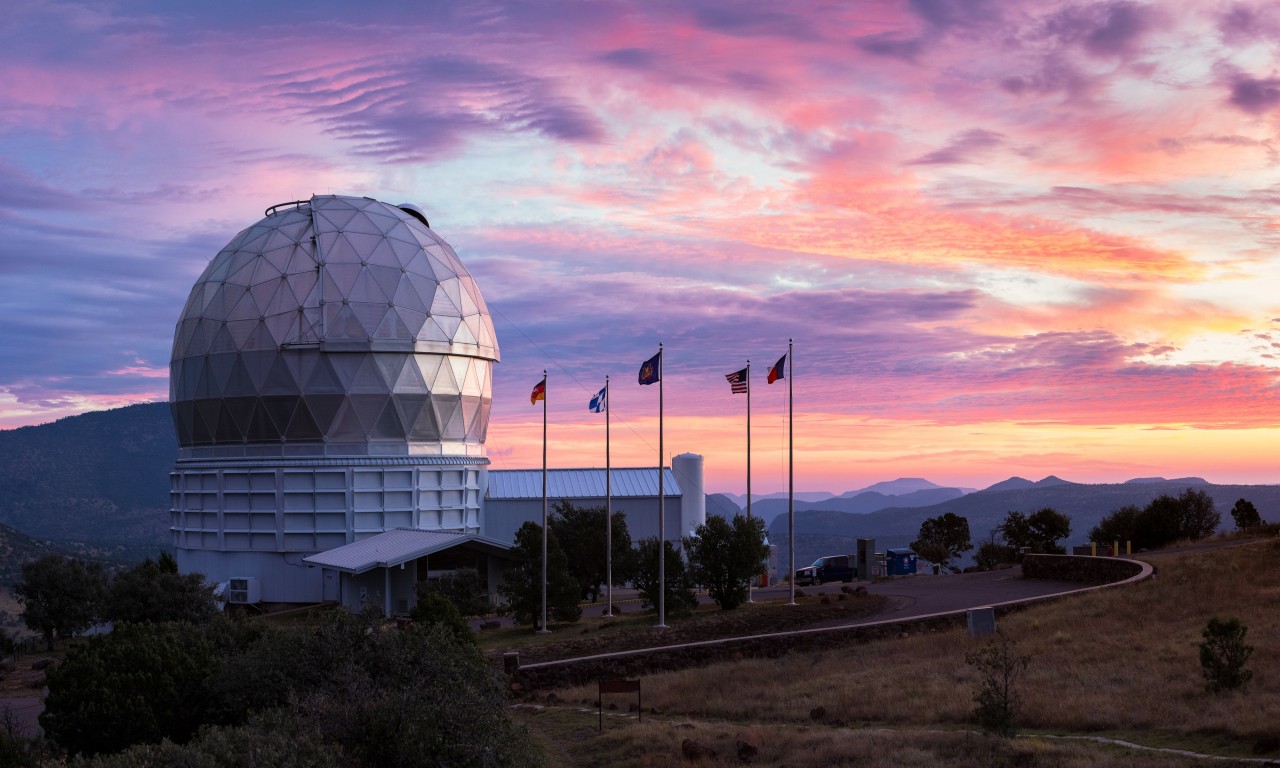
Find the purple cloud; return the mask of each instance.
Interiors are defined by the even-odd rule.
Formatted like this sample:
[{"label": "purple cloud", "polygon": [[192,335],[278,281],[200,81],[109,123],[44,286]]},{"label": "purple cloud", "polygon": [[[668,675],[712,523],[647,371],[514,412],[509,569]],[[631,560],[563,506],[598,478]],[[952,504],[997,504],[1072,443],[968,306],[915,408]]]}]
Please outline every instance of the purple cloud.
[{"label": "purple cloud", "polygon": [[1274,7],[1268,4],[1254,7],[1244,3],[1234,3],[1223,10],[1217,17],[1217,27],[1223,41],[1229,45],[1245,45],[1260,41],[1273,41],[1280,37],[1280,19],[1275,12]]},{"label": "purple cloud", "polygon": [[800,41],[810,41],[819,38],[808,18],[804,15],[770,10],[756,9],[747,4],[726,7],[713,3],[696,10],[694,14],[696,22],[700,27],[723,34],[741,37],[782,37]]},{"label": "purple cloud", "polygon": [[859,37],[853,42],[857,47],[871,54],[892,58],[914,63],[925,50],[927,43],[924,37],[904,37],[897,33],[890,33],[886,32]]},{"label": "purple cloud", "polygon": [[624,48],[609,51],[598,56],[600,61],[623,68],[638,70],[649,70],[653,69],[658,59],[656,53],[650,49],[640,48]]},{"label": "purple cloud", "polygon": [[1001,4],[986,0],[910,0],[909,5],[910,9],[935,28],[944,29],[956,27],[969,27],[993,23],[1001,20]]},{"label": "purple cloud", "polygon": [[999,133],[982,129],[972,129],[954,136],[946,146],[910,162],[910,164],[928,165],[933,164],[957,164],[975,162],[977,157],[991,149],[1000,146],[1005,138]]},{"label": "purple cloud", "polygon": [[1047,25],[1047,31],[1065,42],[1077,44],[1093,56],[1108,57],[1127,55],[1136,47],[1145,32],[1154,25],[1156,12],[1152,9],[1127,0],[1115,2],[1106,2],[1083,6],[1070,6],[1053,15]]},{"label": "purple cloud", "polygon": [[561,93],[556,83],[503,65],[459,56],[430,56],[397,62],[368,62],[330,70],[297,72],[270,79],[273,95],[326,125],[329,132],[356,143],[358,152],[396,163],[436,159],[442,154],[451,154],[475,135],[530,132],[563,142],[597,142],[604,136],[602,127],[587,108]]},{"label": "purple cloud", "polygon": [[1271,78],[1265,79],[1241,78],[1232,83],[1229,102],[1244,111],[1256,115],[1265,113],[1276,107],[1280,102],[1280,79]]}]

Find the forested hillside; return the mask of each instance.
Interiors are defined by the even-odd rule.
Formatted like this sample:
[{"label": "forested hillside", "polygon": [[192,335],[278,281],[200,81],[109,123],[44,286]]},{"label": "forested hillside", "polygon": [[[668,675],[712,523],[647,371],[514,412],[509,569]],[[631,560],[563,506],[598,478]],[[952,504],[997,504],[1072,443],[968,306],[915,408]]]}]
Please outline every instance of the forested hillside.
[{"label": "forested hillside", "polygon": [[0,432],[0,521],[37,540],[50,540],[67,550],[130,559],[132,551],[152,555],[168,538],[168,478],[176,453],[176,441],[167,403],[150,403],[65,418],[53,423]]}]

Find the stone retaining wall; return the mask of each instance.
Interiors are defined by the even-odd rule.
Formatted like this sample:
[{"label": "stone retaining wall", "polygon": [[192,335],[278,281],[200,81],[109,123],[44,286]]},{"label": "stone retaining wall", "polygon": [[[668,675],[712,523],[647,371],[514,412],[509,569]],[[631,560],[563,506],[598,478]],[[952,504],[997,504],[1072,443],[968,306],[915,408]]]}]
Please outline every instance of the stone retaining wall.
[{"label": "stone retaining wall", "polygon": [[1063,555],[1028,554],[1023,556],[1022,573],[1024,578],[1028,578],[1101,584],[1118,582],[1139,574],[1142,570],[1142,564],[1136,561],[1107,557],[1098,557]]},{"label": "stone retaining wall", "polygon": [[602,680],[706,666],[716,663],[751,658],[776,658],[795,651],[837,650],[852,644],[906,636],[910,633],[934,632],[965,625],[966,614],[962,613],[912,618],[866,625],[785,632],[631,651],[605,655],[519,666],[509,671],[513,690],[523,692],[547,688],[559,688],[591,683]]},{"label": "stone retaining wall", "polygon": [[[517,654],[509,654],[505,660],[512,690],[517,693],[587,684],[603,680],[706,666],[714,663],[752,658],[776,658],[794,651],[838,650],[851,644],[903,637],[912,634],[936,632],[966,625],[967,610],[867,623],[852,626],[791,631],[629,651],[520,666]],[[1142,562],[1108,558],[1055,555],[1026,555],[1023,564],[1023,577],[1106,585],[1138,577],[1151,569]],[[999,616],[1057,595],[990,605]]]}]

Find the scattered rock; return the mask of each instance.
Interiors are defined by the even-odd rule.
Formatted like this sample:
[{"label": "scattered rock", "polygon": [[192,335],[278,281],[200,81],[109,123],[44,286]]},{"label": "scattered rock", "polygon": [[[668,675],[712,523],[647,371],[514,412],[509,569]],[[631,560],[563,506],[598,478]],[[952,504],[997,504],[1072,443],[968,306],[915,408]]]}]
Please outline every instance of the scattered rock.
[{"label": "scattered rock", "polygon": [[509,687],[512,692],[517,694],[524,693],[525,687],[521,683],[517,682],[512,682]]},{"label": "scattered rock", "polygon": [[825,718],[825,709],[823,706],[819,706],[812,709],[809,714],[810,720],[819,721]]},{"label": "scattered rock", "polygon": [[553,691],[547,694],[545,699],[546,703],[551,704],[555,704],[560,703],[560,699]]},{"label": "scattered rock", "polygon": [[864,596],[868,594],[867,588],[863,586],[859,586],[854,590],[853,594],[860,596]]},{"label": "scattered rock", "polygon": [[56,665],[57,661],[55,659],[48,657],[43,657],[38,659],[37,659],[32,663],[30,668],[33,670],[44,670],[48,667]]},{"label": "scattered rock", "polygon": [[758,748],[752,744],[742,740],[736,741],[737,756],[740,762],[747,763],[751,762],[758,754]]},{"label": "scattered rock", "polygon": [[607,707],[607,709],[612,710],[617,710],[618,706],[616,702],[611,702]]},{"label": "scattered rock", "polygon": [[708,746],[702,743],[692,739],[685,739],[682,743],[681,749],[684,759],[692,761],[706,759],[716,759],[717,755],[715,751]]},{"label": "scattered rock", "polygon": [[842,585],[840,589],[842,594],[849,594],[853,592],[853,588],[847,585]]},{"label": "scattered rock", "polygon": [[0,673],[5,673],[15,671],[16,665],[12,659],[0,659]]}]

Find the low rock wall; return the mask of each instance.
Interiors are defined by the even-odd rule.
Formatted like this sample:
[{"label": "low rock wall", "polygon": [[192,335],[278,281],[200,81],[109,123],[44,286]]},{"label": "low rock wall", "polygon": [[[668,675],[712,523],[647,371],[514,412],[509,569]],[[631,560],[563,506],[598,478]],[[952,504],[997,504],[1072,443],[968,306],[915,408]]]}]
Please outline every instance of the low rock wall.
[{"label": "low rock wall", "polygon": [[[505,659],[512,690],[517,693],[527,693],[538,689],[561,688],[618,678],[633,678],[643,674],[707,666],[711,664],[748,658],[776,658],[794,651],[840,650],[850,644],[905,637],[911,634],[936,632],[967,624],[967,611],[961,611],[840,627],[791,631],[629,651],[520,666],[516,653]],[[1144,566],[1141,562],[1110,558],[1057,555],[1025,555],[1022,567],[1023,577],[1088,583],[1099,585],[1119,582],[1142,574]],[[1053,596],[997,604],[993,606],[997,615],[1002,615]]]},{"label": "low rock wall", "polygon": [[845,627],[795,631],[631,651],[605,655],[519,666],[509,671],[513,691],[519,693],[548,688],[561,688],[621,677],[633,678],[644,674],[707,666],[715,663],[752,658],[776,658],[795,651],[837,650],[850,644],[905,637],[911,633],[933,632],[965,625],[966,615],[961,613]]},{"label": "low rock wall", "polygon": [[1023,578],[1027,578],[1100,584],[1118,582],[1137,575],[1141,572],[1142,566],[1139,562],[1117,558],[1062,555],[1028,554],[1023,556],[1022,569]]}]

